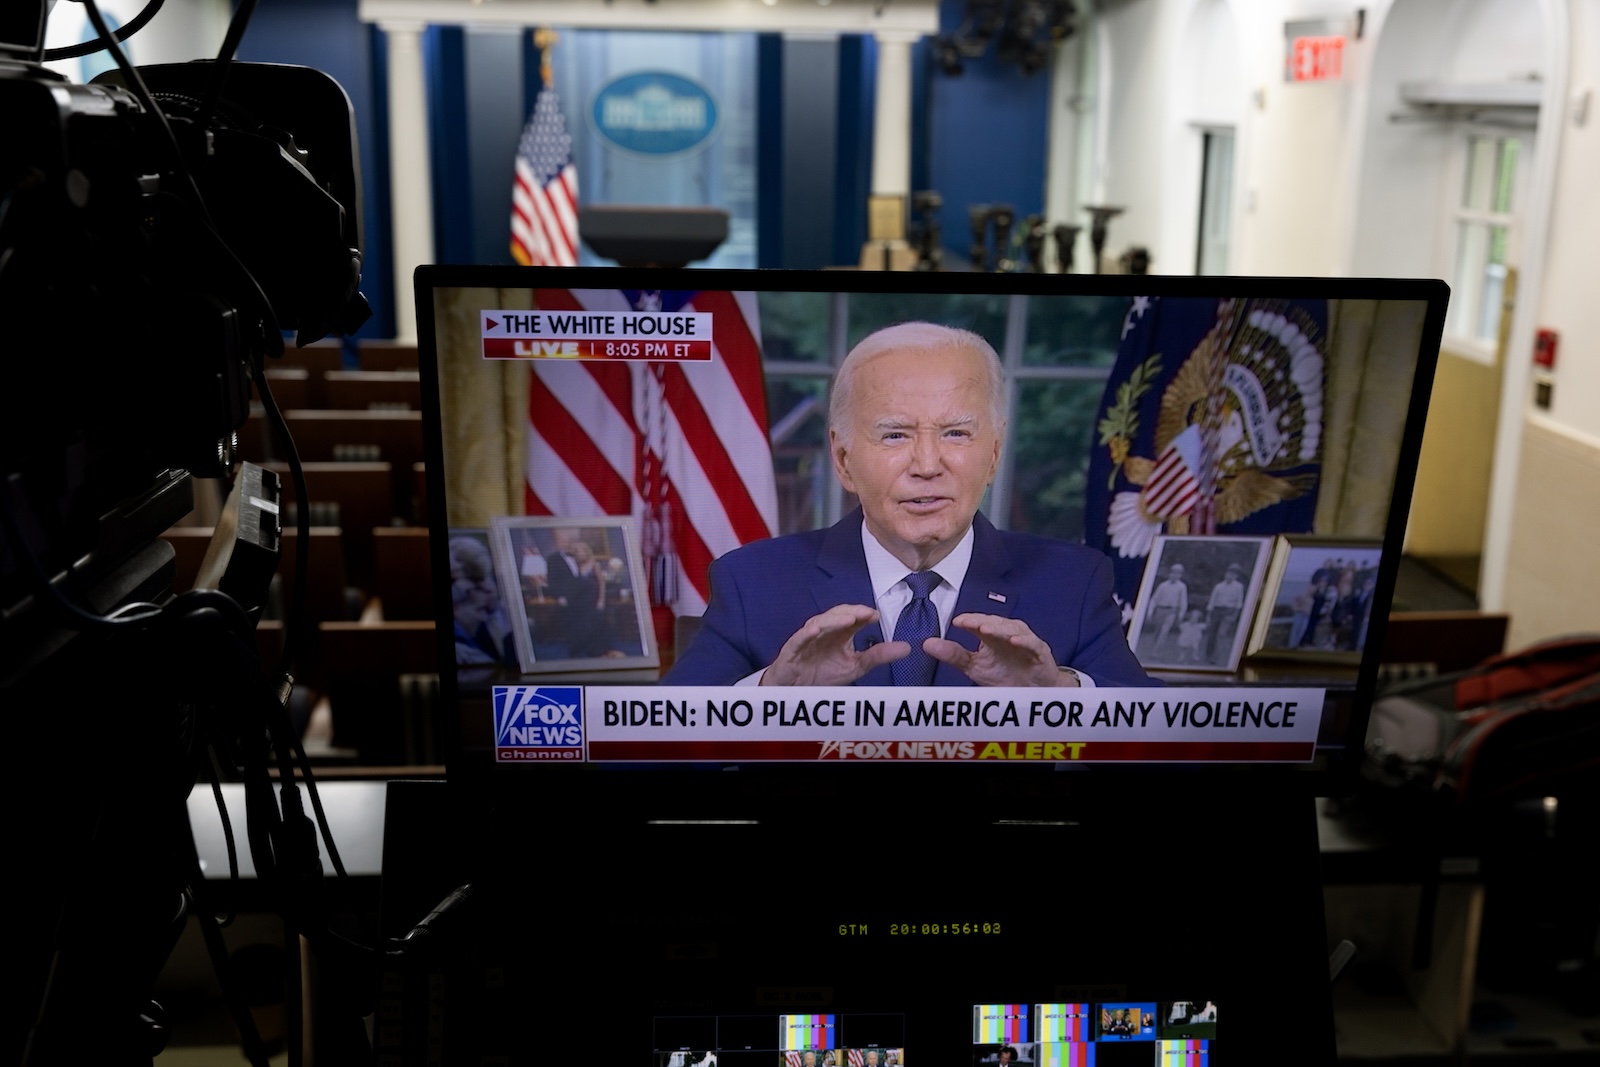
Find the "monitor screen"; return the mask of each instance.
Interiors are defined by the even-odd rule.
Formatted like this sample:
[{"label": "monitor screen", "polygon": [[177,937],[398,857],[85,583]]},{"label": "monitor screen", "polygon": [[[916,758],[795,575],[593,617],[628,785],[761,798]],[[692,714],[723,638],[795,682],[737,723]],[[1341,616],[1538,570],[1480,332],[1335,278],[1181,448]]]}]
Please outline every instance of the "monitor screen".
[{"label": "monitor screen", "polygon": [[819,784],[879,782],[935,798],[958,782],[984,791],[1183,774],[1257,782],[1273,776],[1325,788],[1359,759],[1447,294],[1439,282],[817,272],[753,272],[425,267],[416,272],[435,597],[452,776],[517,789],[649,786],[652,796],[761,795]]}]

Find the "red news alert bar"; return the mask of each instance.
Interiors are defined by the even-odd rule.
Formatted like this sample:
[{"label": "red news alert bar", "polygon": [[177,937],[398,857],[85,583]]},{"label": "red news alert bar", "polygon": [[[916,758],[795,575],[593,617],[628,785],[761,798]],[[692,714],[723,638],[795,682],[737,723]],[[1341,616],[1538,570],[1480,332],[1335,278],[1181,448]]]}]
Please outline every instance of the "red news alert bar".
[{"label": "red news alert bar", "polygon": [[579,339],[562,338],[546,339],[484,337],[483,342],[483,359],[607,360],[686,361],[709,361],[712,357],[712,343],[708,340],[668,340],[662,341],[583,338]]},{"label": "red news alert bar", "polygon": [[1310,761],[1315,755],[1315,741],[1264,742],[1260,741],[1216,742],[1127,741],[1054,742],[1039,741],[761,741],[589,741],[587,758],[593,762],[615,761],[786,762],[829,760],[838,762],[881,761],[1012,762],[1230,762],[1297,763]]}]

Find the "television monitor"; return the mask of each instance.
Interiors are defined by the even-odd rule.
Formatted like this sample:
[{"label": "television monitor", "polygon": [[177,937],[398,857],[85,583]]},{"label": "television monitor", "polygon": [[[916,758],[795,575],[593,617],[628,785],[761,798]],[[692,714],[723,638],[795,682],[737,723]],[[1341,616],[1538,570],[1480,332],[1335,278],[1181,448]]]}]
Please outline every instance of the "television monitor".
[{"label": "television monitor", "polygon": [[[450,798],[441,833],[492,890],[492,946],[519,964],[502,995],[529,1010],[506,1039],[556,1025],[662,1067],[796,1067],[916,1061],[1075,1064],[1209,1064],[1211,1055],[1332,1062],[1333,1042],[1312,797],[1344,788],[1360,759],[1445,307],[1446,286],[1427,281],[434,267],[416,273],[434,595]],[[758,686],[813,615],[846,611],[852,669],[898,631],[874,611],[916,619],[914,588],[898,604],[879,601],[867,535],[893,559],[924,532],[939,546],[956,541],[943,512],[956,499],[977,514],[954,605],[926,593],[946,635],[1021,619],[991,634],[1028,653],[1028,684],[958,685],[983,665],[955,653],[918,679],[877,662],[852,685]],[[971,331],[993,351],[1001,385],[931,341],[861,356],[830,436],[830,406],[844,357],[876,331],[908,322]],[[928,491],[900,495],[885,470],[906,475]],[[911,442],[908,466],[868,462]]]},{"label": "television monitor", "polygon": [[[1447,294],[1442,282],[1361,280],[424,267],[416,275],[434,583],[450,779],[493,791],[582,790],[650,795],[662,815],[761,810],[799,789],[876,783],[920,804],[984,808],[985,816],[1081,791],[1176,779],[1330,793],[1349,781],[1361,755]],[[1095,688],[974,687],[953,665],[938,664],[933,684],[901,690],[885,666],[846,686],[752,687],[768,655],[811,614],[873,597],[861,559],[858,489],[867,493],[866,527],[897,488],[837,470],[828,409],[837,367],[858,341],[884,326],[917,321],[968,330],[987,341],[1004,373],[998,459],[961,493],[981,492],[970,573],[954,613],[1016,619],[1047,634],[1050,655],[1085,674]],[[854,633],[855,655],[891,638],[875,620]],[[912,523],[938,523],[945,498],[917,501]],[[1091,653],[1126,641],[1119,661]]]}]

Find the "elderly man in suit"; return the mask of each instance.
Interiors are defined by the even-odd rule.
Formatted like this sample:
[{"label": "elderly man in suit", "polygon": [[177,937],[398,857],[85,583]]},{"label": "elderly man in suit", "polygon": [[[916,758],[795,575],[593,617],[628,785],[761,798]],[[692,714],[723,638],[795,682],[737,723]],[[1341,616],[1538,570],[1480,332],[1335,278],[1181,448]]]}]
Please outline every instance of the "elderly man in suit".
[{"label": "elderly man in suit", "polygon": [[1109,560],[1084,546],[996,529],[977,509],[999,466],[1005,427],[1004,394],[999,360],[989,343],[971,332],[925,323],[906,323],[873,333],[850,351],[836,375],[830,409],[830,447],[836,475],[861,506],[833,527],[751,543],[717,560],[711,567],[711,598],[699,634],[664,680],[665,684],[1078,686],[1150,684],[1123,637]]}]

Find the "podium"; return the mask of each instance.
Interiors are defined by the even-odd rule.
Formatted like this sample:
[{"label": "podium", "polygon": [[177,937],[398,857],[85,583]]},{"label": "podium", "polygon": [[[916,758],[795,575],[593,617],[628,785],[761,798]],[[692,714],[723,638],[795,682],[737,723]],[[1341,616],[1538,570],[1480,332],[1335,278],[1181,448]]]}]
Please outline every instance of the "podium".
[{"label": "podium", "polygon": [[580,206],[578,216],[580,239],[598,255],[613,259],[623,266],[682,267],[711,256],[727,237],[729,216],[726,210],[703,207],[668,207],[625,205]]}]

